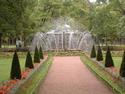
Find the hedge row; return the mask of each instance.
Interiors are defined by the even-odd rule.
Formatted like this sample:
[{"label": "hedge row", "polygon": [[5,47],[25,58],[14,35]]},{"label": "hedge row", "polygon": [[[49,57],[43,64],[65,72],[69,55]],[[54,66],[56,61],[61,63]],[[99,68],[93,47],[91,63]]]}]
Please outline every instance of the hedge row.
[{"label": "hedge row", "polygon": [[[14,52],[12,63],[10,75],[10,79],[21,79],[22,78],[21,75],[21,71],[20,64],[17,52],[16,50],[15,53]],[[40,52],[37,47],[36,47],[34,55],[34,63],[40,63],[40,59],[44,59],[42,49],[40,46]],[[34,67],[34,66],[31,54],[30,55],[30,51],[28,51],[27,54],[25,64],[25,68],[28,68],[33,69]]]},{"label": "hedge row", "polygon": [[[97,54],[96,56],[96,50],[94,45],[93,45],[90,56],[92,58],[96,58],[97,61],[103,61],[103,59],[102,48],[99,46],[98,45]],[[107,48],[105,60],[105,67],[114,67],[114,61],[113,61],[110,49],[110,46],[107,47]],[[125,50],[124,52],[122,62],[120,69],[120,75],[121,77],[125,77]]]}]

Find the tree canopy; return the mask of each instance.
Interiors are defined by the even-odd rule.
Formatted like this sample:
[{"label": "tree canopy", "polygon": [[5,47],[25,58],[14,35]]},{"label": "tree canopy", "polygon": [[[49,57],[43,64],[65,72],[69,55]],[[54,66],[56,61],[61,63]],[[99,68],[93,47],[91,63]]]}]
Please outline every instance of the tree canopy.
[{"label": "tree canopy", "polygon": [[51,27],[51,25],[50,21],[51,21],[60,17],[70,17],[74,19],[74,20],[82,25],[88,30],[95,36],[99,39],[103,40],[107,43],[108,41],[112,42],[112,41],[117,39],[122,36],[125,36],[124,30],[125,26],[125,1],[123,0],[98,0],[94,3],[90,3],[90,1],[88,0],[17,0],[0,0],[0,35],[4,36],[4,38],[7,37],[11,38],[9,37],[15,38],[20,37],[25,41],[27,36],[33,33],[40,31],[44,32],[48,31]]}]

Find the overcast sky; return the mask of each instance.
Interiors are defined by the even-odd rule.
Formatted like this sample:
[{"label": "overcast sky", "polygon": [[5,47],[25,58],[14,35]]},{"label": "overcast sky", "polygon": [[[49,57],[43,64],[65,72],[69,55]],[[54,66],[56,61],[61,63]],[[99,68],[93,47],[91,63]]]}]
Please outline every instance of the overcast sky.
[{"label": "overcast sky", "polygon": [[91,2],[95,2],[97,0],[88,0]]}]

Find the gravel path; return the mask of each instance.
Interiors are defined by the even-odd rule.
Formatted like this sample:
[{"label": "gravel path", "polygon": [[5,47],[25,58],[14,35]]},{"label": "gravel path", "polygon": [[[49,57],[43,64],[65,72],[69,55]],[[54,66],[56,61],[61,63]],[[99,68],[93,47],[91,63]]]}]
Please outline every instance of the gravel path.
[{"label": "gravel path", "polygon": [[45,80],[41,85],[40,89],[39,90],[39,94],[113,94],[112,90],[111,90],[106,86],[92,74],[82,62],[81,63],[80,57],[74,56],[70,56],[72,57],[54,57],[53,65],[52,66]]}]

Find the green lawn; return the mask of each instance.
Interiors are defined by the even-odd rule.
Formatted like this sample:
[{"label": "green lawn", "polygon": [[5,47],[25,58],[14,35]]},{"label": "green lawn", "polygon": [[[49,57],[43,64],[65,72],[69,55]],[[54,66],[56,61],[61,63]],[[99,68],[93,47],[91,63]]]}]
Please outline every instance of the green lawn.
[{"label": "green lawn", "polygon": [[[8,80],[10,75],[11,66],[13,53],[6,53],[0,52],[0,82],[2,82]],[[22,71],[24,69],[26,53],[18,53],[21,67]],[[122,57],[121,56],[117,57],[115,57],[117,56],[113,57],[114,63],[117,68],[120,68],[121,63],[122,59]],[[105,58],[105,55],[104,56]]]},{"label": "green lawn", "polygon": [[[122,60],[122,57],[113,57],[113,59],[115,67],[120,68]],[[103,61],[104,63],[105,61],[105,56]]]},{"label": "green lawn", "polygon": [[115,67],[120,68],[122,60],[122,57],[113,57]]},{"label": "green lawn", "polygon": [[[117,67],[119,69],[121,65],[123,53],[123,51],[112,51],[111,55],[112,53],[112,55],[115,67]],[[105,62],[105,59],[106,51],[103,51],[103,58],[104,58],[103,62]]]},{"label": "green lawn", "polygon": [[2,45],[2,48],[16,48],[16,45]]},{"label": "green lawn", "polygon": [[[115,57],[117,56],[113,57],[114,64],[116,68],[120,69],[121,64],[122,60],[122,57]],[[103,61],[104,63],[105,61],[105,56]]]},{"label": "green lawn", "polygon": [[[11,53],[5,53],[4,56],[0,56],[0,82],[2,82],[8,80],[10,76],[10,72],[11,68],[12,58],[13,54]],[[20,65],[21,65],[21,69],[24,70],[25,66],[24,62],[25,64],[25,55],[23,54],[24,55],[19,55]],[[10,55],[7,55],[8,54]]]}]

